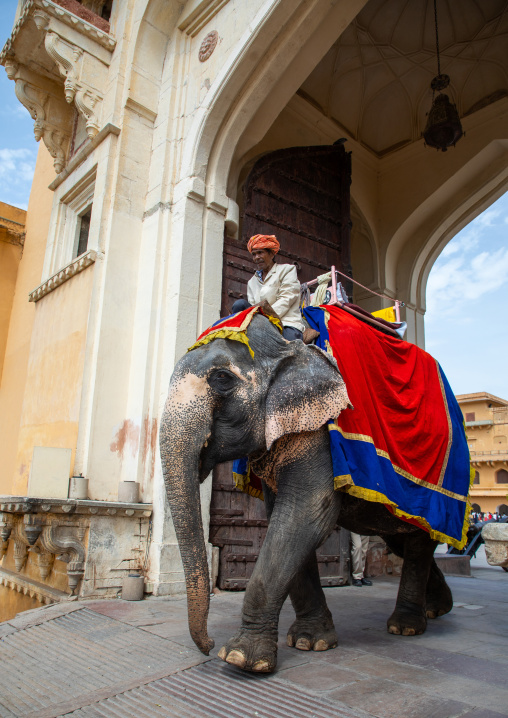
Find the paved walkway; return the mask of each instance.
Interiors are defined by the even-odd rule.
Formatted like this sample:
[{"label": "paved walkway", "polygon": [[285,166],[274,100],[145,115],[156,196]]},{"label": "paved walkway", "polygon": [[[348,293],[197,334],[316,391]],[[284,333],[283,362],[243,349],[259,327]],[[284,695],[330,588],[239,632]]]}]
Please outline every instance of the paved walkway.
[{"label": "paved walkway", "polygon": [[270,676],[246,674],[216,659],[217,651],[239,624],[243,593],[224,593],[212,597],[209,630],[217,645],[209,658],[198,653],[187,631],[185,599],[149,599],[141,602],[91,601],[55,605],[23,613],[0,625],[0,717],[53,718],[61,715],[76,718],[140,718],[156,716],[294,718],[455,718],[497,718],[508,715],[508,573],[487,565],[482,555],[473,561],[473,578],[448,577],[456,601],[453,612],[430,623],[426,635],[415,637],[390,636],[386,631],[385,622],[393,607],[397,589],[397,579],[377,579],[372,587],[345,587],[324,589],[339,632],[339,648],[323,653],[303,652],[287,648],[282,639],[293,618],[288,604],[282,611],[278,671]]}]

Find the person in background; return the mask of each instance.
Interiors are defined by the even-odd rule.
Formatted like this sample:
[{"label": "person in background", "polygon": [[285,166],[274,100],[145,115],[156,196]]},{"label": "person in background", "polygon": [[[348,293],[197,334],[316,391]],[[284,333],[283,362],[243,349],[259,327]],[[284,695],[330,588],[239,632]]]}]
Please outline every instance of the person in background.
[{"label": "person in background", "polygon": [[233,303],[232,312],[235,313],[266,300],[281,319],[283,326],[283,337],[290,341],[303,338],[304,325],[300,313],[300,284],[298,280],[295,266],[290,264],[280,264],[275,262],[275,256],[280,248],[280,244],[274,235],[263,235],[259,234],[250,238],[247,247],[257,268],[255,273],[248,283],[247,288],[248,301],[241,299]]},{"label": "person in background", "polygon": [[352,586],[371,586],[372,582],[364,577],[366,558],[369,542],[369,537],[352,532],[351,533],[352,549],[351,553],[352,559]]}]

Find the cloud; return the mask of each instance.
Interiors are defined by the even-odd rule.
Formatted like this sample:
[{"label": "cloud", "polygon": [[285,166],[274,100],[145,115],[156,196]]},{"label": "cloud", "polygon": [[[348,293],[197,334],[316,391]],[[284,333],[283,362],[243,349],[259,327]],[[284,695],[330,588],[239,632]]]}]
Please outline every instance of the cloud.
[{"label": "cloud", "polygon": [[34,173],[37,153],[37,145],[32,148],[22,148],[14,149],[4,148],[0,149],[0,200],[21,207],[27,204]]},{"label": "cloud", "polygon": [[435,266],[429,277],[427,289],[428,307],[427,305],[428,318],[432,320],[435,314],[451,316],[463,312],[466,305],[488,293],[494,292],[504,285],[508,283],[508,248],[503,247],[493,251],[483,251],[472,256],[452,254],[451,258]]}]

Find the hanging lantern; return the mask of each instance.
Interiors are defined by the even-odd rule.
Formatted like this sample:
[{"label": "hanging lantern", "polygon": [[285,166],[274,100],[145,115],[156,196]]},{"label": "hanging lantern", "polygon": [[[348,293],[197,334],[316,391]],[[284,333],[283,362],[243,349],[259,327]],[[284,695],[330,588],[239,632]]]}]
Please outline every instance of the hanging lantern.
[{"label": "hanging lantern", "polygon": [[[450,85],[449,75],[441,74],[440,63],[436,0],[434,1],[436,48],[438,75],[434,77],[431,83],[431,87],[433,94],[433,100],[423,135],[426,144],[444,152],[464,135],[456,105],[451,102],[448,96],[441,91]],[[436,90],[439,94],[435,97]]]}]

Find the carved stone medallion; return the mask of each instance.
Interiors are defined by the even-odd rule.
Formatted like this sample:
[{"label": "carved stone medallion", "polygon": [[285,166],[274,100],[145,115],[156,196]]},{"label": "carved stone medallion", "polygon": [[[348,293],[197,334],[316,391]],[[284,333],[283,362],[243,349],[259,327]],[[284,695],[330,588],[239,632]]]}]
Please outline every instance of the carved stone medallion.
[{"label": "carved stone medallion", "polygon": [[199,51],[199,58],[200,62],[204,62],[209,59],[213,52],[218,42],[219,36],[217,31],[212,31],[206,35],[201,44]]}]

